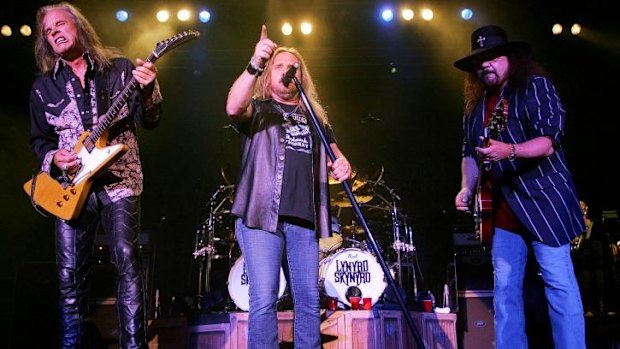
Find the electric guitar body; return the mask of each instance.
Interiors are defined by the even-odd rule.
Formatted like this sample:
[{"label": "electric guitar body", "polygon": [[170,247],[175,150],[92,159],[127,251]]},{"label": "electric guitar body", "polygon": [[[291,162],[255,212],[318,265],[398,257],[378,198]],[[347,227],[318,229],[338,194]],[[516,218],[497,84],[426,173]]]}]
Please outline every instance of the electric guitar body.
[{"label": "electric guitar body", "polygon": [[101,136],[90,151],[83,145],[86,138],[90,136],[91,132],[85,131],[80,137],[74,150],[82,162],[76,174],[68,181],[64,182],[58,181],[51,177],[48,173],[41,171],[35,177],[24,184],[24,190],[31,195],[31,200],[50,214],[64,220],[71,220],[77,218],[95,180],[100,175],[128,150],[127,145],[121,144],[106,146],[107,137]]},{"label": "electric guitar body", "polygon": [[475,198],[475,202],[474,215],[476,227],[476,234],[482,246],[490,246],[494,228],[493,221],[492,193],[493,185],[489,173],[483,168],[479,176],[479,181]]}]

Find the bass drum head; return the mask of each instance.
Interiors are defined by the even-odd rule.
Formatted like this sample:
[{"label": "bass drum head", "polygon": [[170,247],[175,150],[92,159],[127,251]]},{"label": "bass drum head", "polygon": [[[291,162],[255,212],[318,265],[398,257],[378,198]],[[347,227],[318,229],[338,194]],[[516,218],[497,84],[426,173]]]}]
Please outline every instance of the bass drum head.
[{"label": "bass drum head", "polygon": [[[244,311],[249,311],[249,278],[246,269],[243,255],[241,255],[234,264],[229,273],[227,285],[230,297],[238,308]],[[280,267],[280,283],[278,297],[280,300],[283,296],[287,285],[283,269]]]},{"label": "bass drum head", "polygon": [[356,287],[360,289],[362,298],[371,298],[373,305],[377,302],[387,286],[385,275],[380,265],[372,253],[356,248],[347,248],[339,251],[328,257],[321,260],[319,268],[319,284],[327,295],[331,297],[335,297],[339,299],[339,307],[344,309],[344,305],[351,305],[347,298],[347,290],[351,287]]}]

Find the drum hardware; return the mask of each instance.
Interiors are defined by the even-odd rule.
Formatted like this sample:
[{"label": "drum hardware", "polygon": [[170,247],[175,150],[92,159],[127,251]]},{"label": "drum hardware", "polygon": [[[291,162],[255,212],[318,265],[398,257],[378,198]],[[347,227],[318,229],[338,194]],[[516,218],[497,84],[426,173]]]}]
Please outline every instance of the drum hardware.
[{"label": "drum hardware", "polygon": [[351,247],[357,248],[363,250],[368,250],[368,248],[364,242],[365,241],[360,241],[346,237],[344,239],[348,242],[350,243]]},{"label": "drum hardware", "polygon": [[418,291],[417,280],[415,262],[414,264],[416,250],[413,237],[413,229],[408,223],[408,218],[406,214],[399,209],[397,203],[401,198],[394,189],[390,187],[381,179],[373,183],[376,187],[380,187],[390,196],[389,200],[377,191],[375,192],[377,197],[386,204],[389,208],[392,225],[393,241],[391,248],[395,251],[398,274],[398,285],[403,288],[402,272],[405,261],[408,261],[413,266],[411,274],[413,291],[414,297],[417,297]]},{"label": "drum hardware", "polygon": [[227,164],[222,167],[220,167],[220,174],[222,178],[222,179],[227,186],[234,185],[236,178],[234,178],[231,174],[231,173],[235,174],[239,171],[238,170],[237,166],[229,165],[231,164]]},{"label": "drum hardware", "polygon": [[[230,213],[222,207],[227,202],[231,202],[234,185],[221,185],[211,195],[208,205],[209,211],[207,220],[199,225],[196,231],[195,242],[195,248],[192,254],[195,260],[199,260],[198,271],[198,281],[196,297],[196,304],[198,309],[200,309],[202,296],[211,292],[210,285],[210,279],[212,260],[217,259],[223,259],[227,256],[214,254],[216,253],[215,243],[221,241],[221,238],[215,236],[216,230],[216,224],[223,214]],[[230,243],[228,259],[231,257],[234,242]]]}]

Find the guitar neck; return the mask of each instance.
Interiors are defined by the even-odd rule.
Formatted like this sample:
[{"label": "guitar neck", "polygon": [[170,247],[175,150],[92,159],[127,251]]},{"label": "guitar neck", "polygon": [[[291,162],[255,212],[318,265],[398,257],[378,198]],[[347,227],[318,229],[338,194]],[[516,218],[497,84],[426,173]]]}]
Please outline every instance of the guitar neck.
[{"label": "guitar neck", "polygon": [[[84,146],[89,152],[93,149],[96,142],[97,142],[112,123],[122,108],[127,102],[132,94],[136,89],[139,84],[133,75],[127,84],[105,114],[100,118],[98,123],[92,131],[90,135],[84,140]],[[154,63],[158,57],[152,52],[146,60],[146,62],[150,62]]]}]

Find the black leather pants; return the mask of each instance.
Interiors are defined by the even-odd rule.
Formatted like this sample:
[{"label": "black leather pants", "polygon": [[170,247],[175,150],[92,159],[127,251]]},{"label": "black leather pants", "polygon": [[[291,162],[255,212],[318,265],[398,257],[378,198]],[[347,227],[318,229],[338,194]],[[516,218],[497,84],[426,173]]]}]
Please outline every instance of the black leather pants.
[{"label": "black leather pants", "polygon": [[87,298],[90,288],[91,263],[94,244],[94,235],[100,222],[110,241],[110,259],[116,269],[117,303],[120,348],[148,348],[146,340],[146,313],[145,290],[139,253],[138,238],[140,227],[139,197],[133,197],[122,199],[116,202],[103,204],[96,194],[92,193],[82,214],[78,219],[68,222],[56,220],[56,255],[59,279],[60,293],[59,298],[61,331],[60,336],[61,348],[86,348],[90,345],[85,340],[85,322],[88,316],[88,302]]}]

